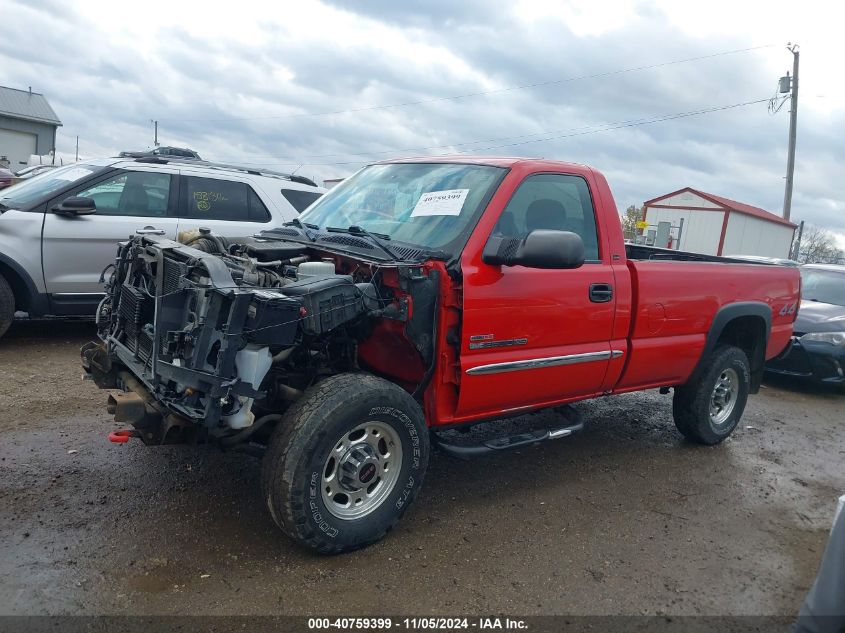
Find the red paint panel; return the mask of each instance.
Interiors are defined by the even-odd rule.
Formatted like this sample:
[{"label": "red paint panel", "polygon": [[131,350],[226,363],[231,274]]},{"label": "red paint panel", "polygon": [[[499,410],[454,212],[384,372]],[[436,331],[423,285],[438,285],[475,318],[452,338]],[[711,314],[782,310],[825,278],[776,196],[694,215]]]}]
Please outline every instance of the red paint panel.
[{"label": "red paint panel", "polygon": [[792,323],[784,323],[780,322],[773,325],[771,331],[766,352],[766,360],[770,359],[781,353],[790,342],[793,334],[793,328]]},{"label": "red paint panel", "polygon": [[463,288],[461,282],[452,280],[446,272],[445,263],[438,261],[431,261],[428,266],[440,272],[441,286],[438,315],[438,334],[436,342],[436,365],[434,374],[424,396],[424,407],[428,426],[447,424],[453,422],[458,400],[460,377],[460,370],[458,352],[454,344],[450,343],[450,338],[457,335],[461,328],[462,298]]},{"label": "red paint panel", "polygon": [[781,308],[797,302],[800,280],[797,270],[783,267],[747,264],[729,264],[710,262],[652,261],[628,261],[634,287],[635,309],[628,363],[617,390],[629,390],[633,387],[651,385],[660,380],[665,384],[680,384],[686,380],[698,359],[716,313],[721,307],[731,303],[754,301],[765,303],[772,308],[772,331],[767,351],[767,359],[777,354],[786,344],[791,336],[792,316],[788,314],[780,315]]},{"label": "red paint panel", "polygon": [[702,353],[706,338],[704,334],[686,335],[637,339],[632,340],[630,346],[630,356],[623,377],[614,390],[622,390],[636,388],[645,388],[652,385],[670,385],[684,382],[694,369]]},{"label": "red paint panel", "polygon": [[359,360],[368,369],[376,374],[388,377],[410,391],[420,382],[425,371],[420,354],[405,334],[405,323],[383,319],[377,322],[370,336],[359,344],[358,351]]},{"label": "red paint panel", "polygon": [[[458,412],[458,416],[496,416],[516,408],[536,406],[538,402],[548,401],[568,397],[587,397],[597,392],[606,374],[608,361],[587,362],[576,365],[567,365],[484,375],[467,374],[466,370],[478,364],[468,362],[463,368]],[[576,346],[562,346],[555,348],[544,348],[542,356],[549,356],[575,354],[596,351],[596,345],[585,344]],[[485,364],[526,358],[527,354],[510,352],[485,356]]]},{"label": "red paint panel", "polygon": [[[609,353],[617,302],[595,303],[589,300],[590,284],[615,284],[614,267],[610,265],[614,249],[618,251],[622,242],[620,225],[606,222],[604,199],[596,195],[598,189],[593,171],[584,167],[544,169],[517,164],[504,180],[465,248],[461,261],[464,283],[460,360],[460,394],[455,418],[495,416],[505,410],[568,397],[586,397],[599,391],[604,381],[610,357],[588,362],[491,374],[467,374],[471,370],[486,365],[589,353]],[[482,262],[481,254],[494,225],[512,195],[527,176],[537,172],[570,174],[583,177],[589,185],[597,211],[597,226],[602,262],[585,264],[576,270],[543,270],[514,266],[493,266]],[[521,341],[516,345],[471,349],[471,337],[491,336],[494,341]]]}]

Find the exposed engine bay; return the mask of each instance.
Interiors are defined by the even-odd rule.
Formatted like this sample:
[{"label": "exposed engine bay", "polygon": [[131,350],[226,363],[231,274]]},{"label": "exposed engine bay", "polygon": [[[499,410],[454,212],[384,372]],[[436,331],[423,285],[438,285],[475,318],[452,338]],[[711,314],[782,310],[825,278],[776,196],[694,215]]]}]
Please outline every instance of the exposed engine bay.
[{"label": "exposed engine bay", "polygon": [[[234,243],[204,231],[185,244],[153,236],[136,236],[120,245],[115,264],[106,283],[106,296],[97,311],[98,334],[102,342],[83,347],[83,364],[100,387],[146,393],[148,412],[151,405],[159,412],[154,416],[138,415],[131,419],[145,443],[168,443],[195,440],[198,436],[234,443],[253,435],[264,422],[272,421],[321,376],[359,369],[359,347],[382,322],[391,321],[409,333],[402,353],[415,358],[411,365],[420,367],[404,380],[411,389],[434,357],[432,332],[439,274],[416,265],[386,267],[290,241],[248,238]],[[419,311],[409,318],[415,294],[419,299]]]}]

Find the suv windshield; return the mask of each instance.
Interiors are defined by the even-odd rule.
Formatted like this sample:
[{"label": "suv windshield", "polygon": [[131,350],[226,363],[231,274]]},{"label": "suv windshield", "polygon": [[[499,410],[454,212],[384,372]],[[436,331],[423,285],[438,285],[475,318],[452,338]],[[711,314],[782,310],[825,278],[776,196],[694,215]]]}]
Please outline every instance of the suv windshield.
[{"label": "suv windshield", "polygon": [[841,306],[845,306],[845,270],[839,272],[808,268],[801,268],[802,299],[832,304]]},{"label": "suv windshield", "polygon": [[4,206],[12,208],[29,204],[49,196],[50,194],[75,182],[86,178],[103,169],[101,165],[85,164],[73,164],[53,169],[5,189],[0,192],[0,199]]},{"label": "suv windshield", "polygon": [[369,166],[336,187],[302,213],[300,221],[321,227],[347,228],[353,226],[400,241],[433,249],[444,248],[461,235],[487,201],[506,170],[502,168],[482,165],[431,163],[395,163]]}]

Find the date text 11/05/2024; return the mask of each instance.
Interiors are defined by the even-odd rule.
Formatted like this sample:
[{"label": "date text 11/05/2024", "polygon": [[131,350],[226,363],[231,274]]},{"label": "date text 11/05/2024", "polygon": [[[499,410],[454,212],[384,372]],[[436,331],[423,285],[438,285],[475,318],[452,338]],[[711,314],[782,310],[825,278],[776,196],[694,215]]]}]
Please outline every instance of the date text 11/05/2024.
[{"label": "date text 11/05/2024", "polygon": [[390,618],[344,618],[308,618],[308,630],[388,630],[392,629],[413,630],[523,630],[528,628],[527,623],[522,619],[503,618],[497,617],[464,618],[434,617],[409,617],[396,619]]}]

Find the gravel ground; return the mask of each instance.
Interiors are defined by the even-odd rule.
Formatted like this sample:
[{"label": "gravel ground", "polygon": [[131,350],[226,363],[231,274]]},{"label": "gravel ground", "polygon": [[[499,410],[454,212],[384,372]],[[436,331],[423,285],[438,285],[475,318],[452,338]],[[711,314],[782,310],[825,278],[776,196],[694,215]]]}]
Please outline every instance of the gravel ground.
[{"label": "gravel ground", "polygon": [[577,405],[589,424],[572,438],[464,463],[435,453],[422,493],[403,521],[383,542],[357,553],[331,558],[316,556],[293,545],[273,525],[258,495],[259,463],[252,458],[211,449],[109,444],[105,435],[116,426],[104,411],[105,393],[81,379],[78,346],[94,336],[91,324],[26,322],[16,324],[0,344],[0,614],[492,614],[794,614],[816,572],[838,495],[845,491],[844,393],[777,381],[750,399],[742,424],[730,440],[714,448],[693,447],[682,440],[671,422],[671,398],[651,391]]}]

